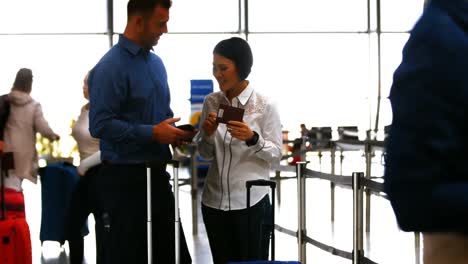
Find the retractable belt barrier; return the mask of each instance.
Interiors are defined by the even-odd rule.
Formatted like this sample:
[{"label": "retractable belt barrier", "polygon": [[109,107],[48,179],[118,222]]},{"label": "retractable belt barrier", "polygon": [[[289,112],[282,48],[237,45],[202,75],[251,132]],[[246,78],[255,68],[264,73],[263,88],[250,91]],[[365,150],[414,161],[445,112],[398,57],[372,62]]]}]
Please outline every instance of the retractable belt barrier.
[{"label": "retractable belt barrier", "polygon": [[[363,208],[364,192],[366,199],[366,232],[369,232],[370,208],[370,194],[388,199],[383,187],[383,183],[371,179],[380,179],[383,177],[372,177],[370,168],[372,156],[374,150],[380,150],[384,151],[385,143],[381,141],[367,139],[362,141],[356,140],[338,140],[334,141],[330,140],[326,141],[316,140],[308,142],[315,144],[314,149],[308,149],[303,146],[301,150],[289,155],[283,155],[282,160],[299,156],[303,157],[310,152],[319,152],[318,156],[321,160],[321,153],[327,151],[331,152],[332,173],[326,173],[312,170],[306,168],[307,162],[301,161],[292,166],[280,165],[276,170],[276,176],[271,177],[276,180],[298,179],[298,231],[292,231],[275,223],[275,229],[287,235],[298,238],[298,260],[306,264],[306,255],[305,244],[308,243],[333,255],[352,260],[354,264],[377,264],[377,263],[365,257],[363,247],[363,234],[364,230],[363,225],[364,212]],[[349,252],[335,248],[313,239],[307,236],[305,225],[305,178],[315,178],[330,181],[332,189],[332,222],[334,219],[334,188],[336,184],[353,190],[353,251]],[[365,152],[366,164],[366,173],[355,173],[351,176],[347,176],[335,175],[334,171],[335,155],[335,151],[341,151],[341,163],[343,159],[343,151],[355,151],[362,150]],[[196,205],[197,201],[197,174],[195,169],[199,162],[195,158],[197,154],[196,147],[191,148],[192,175],[190,180],[192,188],[192,219],[196,227],[197,220]],[[295,173],[294,176],[282,176],[281,172]],[[282,143],[292,143],[295,141],[285,141]],[[301,144],[306,144],[303,140]],[[196,229],[193,234],[197,234]]]},{"label": "retractable belt barrier", "polygon": [[[365,257],[363,249],[363,213],[362,206],[364,189],[372,191],[374,193],[379,193],[383,192],[383,184],[365,178],[363,173],[355,173],[351,176],[339,176],[311,170],[305,168],[306,162],[299,162],[294,166],[280,166],[277,171],[286,172],[297,172],[294,178],[298,178],[299,210],[299,217],[298,231],[293,231],[276,224],[275,225],[276,230],[290,236],[298,238],[298,251],[299,261],[306,264],[305,248],[301,245],[308,243],[333,255],[352,260],[356,264],[377,264],[377,263]],[[306,236],[305,219],[300,220],[305,216],[305,208],[304,204],[305,200],[304,186],[301,186],[304,178],[313,178],[327,180],[336,184],[346,186],[350,186],[353,190],[353,229],[354,231],[353,252],[348,252],[328,245]]]}]

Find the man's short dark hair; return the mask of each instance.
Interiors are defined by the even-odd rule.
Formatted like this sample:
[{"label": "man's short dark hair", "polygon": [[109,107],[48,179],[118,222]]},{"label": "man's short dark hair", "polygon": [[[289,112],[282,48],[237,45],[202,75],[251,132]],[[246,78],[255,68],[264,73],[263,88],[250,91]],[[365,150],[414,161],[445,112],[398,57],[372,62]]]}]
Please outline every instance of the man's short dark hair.
[{"label": "man's short dark hair", "polygon": [[129,0],[128,4],[127,5],[127,17],[130,17],[134,15],[146,15],[152,12],[156,6],[161,6],[161,7],[169,9],[172,5],[172,1],[170,0]]}]

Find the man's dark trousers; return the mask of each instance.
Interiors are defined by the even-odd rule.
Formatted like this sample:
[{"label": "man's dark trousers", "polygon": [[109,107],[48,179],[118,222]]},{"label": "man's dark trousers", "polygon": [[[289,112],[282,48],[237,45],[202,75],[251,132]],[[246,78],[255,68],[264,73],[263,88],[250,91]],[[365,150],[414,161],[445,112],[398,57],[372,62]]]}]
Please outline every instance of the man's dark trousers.
[{"label": "man's dark trousers", "polygon": [[[145,164],[114,164],[105,162],[98,176],[99,201],[103,209],[103,214],[107,214],[109,227],[105,228],[103,237],[106,256],[106,264],[127,263],[147,263],[147,232],[146,169]],[[151,165],[152,186],[153,263],[175,263],[174,198],[165,165]],[[184,234],[181,226],[180,239],[181,264],[191,263],[191,258],[187,246]]]}]

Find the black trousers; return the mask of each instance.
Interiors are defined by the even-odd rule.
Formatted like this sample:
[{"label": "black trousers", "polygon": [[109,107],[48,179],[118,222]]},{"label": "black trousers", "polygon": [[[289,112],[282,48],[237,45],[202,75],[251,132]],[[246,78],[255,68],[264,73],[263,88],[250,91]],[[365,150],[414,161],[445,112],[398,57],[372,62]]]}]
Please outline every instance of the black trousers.
[{"label": "black trousers", "polygon": [[[202,204],[202,213],[208,237],[214,264],[223,264],[230,262],[264,260],[268,260],[269,241],[271,228],[271,205],[268,194],[259,202],[249,209],[225,211],[211,208]],[[248,213],[250,216],[249,226],[247,218]]]},{"label": "black trousers", "polygon": [[[103,242],[106,253],[106,264],[131,263],[147,263],[147,234],[146,167],[142,165],[104,164],[99,173],[97,183],[100,192],[98,196],[99,202],[102,206],[104,227]],[[172,188],[169,182],[170,177],[163,166],[152,166],[152,223],[153,263],[175,263],[175,256],[174,199]],[[191,263],[191,258],[187,246],[184,234],[181,225],[180,242],[181,264]]]},{"label": "black trousers", "polygon": [[[72,195],[67,215],[67,221],[65,225],[66,230],[65,231],[66,237],[69,243],[70,253],[70,264],[82,264],[84,255],[84,244],[82,231],[88,217],[92,212],[96,220],[98,217],[98,210],[96,198],[96,186],[95,182],[97,173],[99,169],[100,165],[98,165],[88,170],[86,174],[80,178]],[[99,254],[100,244],[100,234],[98,226],[96,224],[96,241],[97,251]]]}]

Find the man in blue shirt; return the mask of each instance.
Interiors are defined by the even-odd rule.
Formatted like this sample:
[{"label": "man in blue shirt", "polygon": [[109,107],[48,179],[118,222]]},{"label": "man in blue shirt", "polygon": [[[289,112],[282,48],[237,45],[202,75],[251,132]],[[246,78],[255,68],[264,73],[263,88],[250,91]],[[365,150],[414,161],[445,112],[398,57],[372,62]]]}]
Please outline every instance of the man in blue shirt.
[{"label": "man in blue shirt", "polygon": [[[88,82],[90,94],[90,131],[92,136],[100,139],[101,158],[104,163],[99,173],[96,186],[104,221],[110,223],[110,227],[107,231],[108,239],[103,238],[105,251],[105,257],[109,263],[146,263],[147,248],[146,235],[146,174],[145,161],[152,161],[152,178],[153,252],[155,263],[174,263],[174,199],[165,165],[172,158],[168,144],[178,145],[191,139],[192,133],[177,128],[172,125],[181,118],[173,118],[173,113],[170,107],[170,95],[165,67],[160,57],[152,52],[152,47],[157,44],[161,35],[167,32],[167,25],[171,0],[129,0],[127,8],[128,21],[125,30],[118,43],[105,54],[90,73]],[[192,263],[182,231],[181,236],[181,263]]]},{"label": "man in blue shirt", "polygon": [[387,150],[387,164],[385,174],[385,187],[400,226],[403,230],[423,232],[424,246],[424,264],[452,263],[468,263],[468,82],[468,0],[431,0],[423,15],[412,30],[411,35],[404,48],[402,63],[395,72],[390,94],[393,113],[393,120],[389,136]]}]

